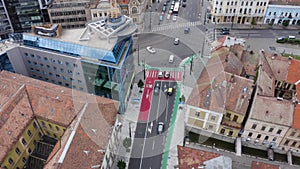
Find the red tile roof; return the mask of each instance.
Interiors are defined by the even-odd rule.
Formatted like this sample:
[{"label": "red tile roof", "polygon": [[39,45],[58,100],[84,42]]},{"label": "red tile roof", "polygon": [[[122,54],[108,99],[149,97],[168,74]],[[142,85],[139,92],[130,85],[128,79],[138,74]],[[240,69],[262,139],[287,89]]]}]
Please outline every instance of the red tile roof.
[{"label": "red tile roof", "polygon": [[[90,168],[94,165],[101,164],[103,156],[98,150],[106,150],[106,149],[116,117],[118,110],[118,102],[105,98],[76,91],[60,86],[37,80],[17,74],[11,73],[3,70],[0,74],[0,128],[0,163],[17,140],[25,127],[31,122],[34,117],[39,117],[67,127],[67,128],[59,144],[49,158],[46,166],[52,168],[58,164],[58,160],[63,150],[72,131],[73,127],[68,127],[72,124],[75,124],[78,120],[78,113],[84,110],[84,113],[77,131],[66,156],[66,160],[61,165],[66,166],[63,168],[76,168],[80,166],[79,168]],[[86,159],[87,155],[82,151],[89,151],[88,159]],[[85,104],[89,105],[84,109]]]},{"label": "red tile roof", "polygon": [[251,165],[251,169],[280,169],[280,166],[278,165],[274,165],[261,162],[252,161]]},{"label": "red tile roof", "polygon": [[178,150],[178,154],[179,168],[181,169],[185,169],[198,168],[198,166],[209,160],[222,156],[219,154],[217,154],[210,152],[199,150],[193,149],[188,147],[178,146],[177,145]]},{"label": "red tile roof", "polygon": [[[297,82],[299,83],[296,86],[296,90],[298,101],[300,100],[300,83],[298,82],[300,79],[300,61],[296,60],[292,59],[294,60],[291,60],[291,64],[290,64],[286,81],[289,83],[294,84]],[[296,105],[294,111],[293,128],[300,129],[300,110],[299,105]]]}]

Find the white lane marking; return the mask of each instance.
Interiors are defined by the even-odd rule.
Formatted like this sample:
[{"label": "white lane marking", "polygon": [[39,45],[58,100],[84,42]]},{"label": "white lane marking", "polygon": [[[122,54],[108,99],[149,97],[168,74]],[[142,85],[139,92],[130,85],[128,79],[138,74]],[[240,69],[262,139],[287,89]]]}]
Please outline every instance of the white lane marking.
[{"label": "white lane marking", "polygon": [[155,139],[153,142],[152,148],[154,151],[155,143]]}]

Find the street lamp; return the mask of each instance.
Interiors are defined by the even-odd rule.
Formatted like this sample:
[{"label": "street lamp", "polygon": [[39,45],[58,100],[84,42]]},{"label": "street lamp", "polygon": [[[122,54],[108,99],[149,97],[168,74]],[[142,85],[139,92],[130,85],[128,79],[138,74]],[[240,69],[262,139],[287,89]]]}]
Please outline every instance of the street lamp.
[{"label": "street lamp", "polygon": [[145,81],[146,77],[145,64],[145,58],[144,60],[143,69],[144,79]]}]

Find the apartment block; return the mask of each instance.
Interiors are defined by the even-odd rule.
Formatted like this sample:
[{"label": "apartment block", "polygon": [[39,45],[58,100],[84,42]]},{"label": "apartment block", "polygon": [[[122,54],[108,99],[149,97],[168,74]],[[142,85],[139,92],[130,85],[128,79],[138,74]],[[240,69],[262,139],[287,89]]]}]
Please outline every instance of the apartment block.
[{"label": "apartment block", "polygon": [[78,91],[74,91],[68,88],[37,80],[25,76],[5,71],[0,72],[0,115],[1,119],[0,140],[0,162],[1,168],[8,169],[33,168],[38,169],[49,168],[92,168],[96,165],[103,169],[112,168],[115,157],[114,155],[118,149],[120,136],[116,117],[118,109],[118,103],[112,100]]},{"label": "apartment block", "polygon": [[265,24],[269,24],[271,25],[276,24],[274,25],[279,25],[283,24],[284,21],[288,23],[288,25],[300,25],[300,2],[294,4],[294,5],[278,3],[279,2],[271,2],[270,0],[270,3],[267,8],[265,17],[264,22]]},{"label": "apartment block", "polygon": [[187,107],[186,126],[189,131],[191,129],[195,132],[200,133],[204,130],[213,133],[233,139],[237,137],[242,127],[242,123],[246,115],[252,93],[254,81],[249,77],[254,75],[250,72],[246,72],[242,62],[243,58],[244,51],[243,46],[243,40],[225,36],[213,44],[212,56],[207,63],[198,80],[196,86],[193,90],[187,102]]},{"label": "apartment block", "polygon": [[51,24],[61,24],[64,29],[84,28],[86,23],[91,20],[90,7],[91,4],[89,0],[82,1],[74,0],[55,0],[48,3],[47,7]]},{"label": "apartment block", "polygon": [[212,0],[211,2],[211,6],[212,22],[217,23],[222,23],[243,24],[251,24],[251,22],[255,22],[257,24],[262,24],[264,21],[265,14],[269,1],[270,0]]},{"label": "apartment block", "polygon": [[293,60],[281,56],[275,53],[274,54],[261,51],[261,56],[259,64],[256,70],[258,74],[256,84],[255,95],[253,99],[253,104],[243,132],[242,137],[246,144],[249,143],[270,147],[282,149],[282,142],[286,140],[286,136],[293,124],[294,118],[294,108],[297,101],[297,92],[294,80],[294,81],[289,80],[289,68]]}]

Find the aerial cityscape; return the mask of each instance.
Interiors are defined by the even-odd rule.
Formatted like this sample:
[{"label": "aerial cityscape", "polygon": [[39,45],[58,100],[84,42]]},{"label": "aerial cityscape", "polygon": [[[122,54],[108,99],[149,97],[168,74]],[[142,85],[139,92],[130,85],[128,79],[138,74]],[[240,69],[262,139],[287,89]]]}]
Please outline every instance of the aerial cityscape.
[{"label": "aerial cityscape", "polygon": [[0,169],[252,169],[300,169],[300,74],[300,0],[0,0],[1,17],[0,28]]}]

